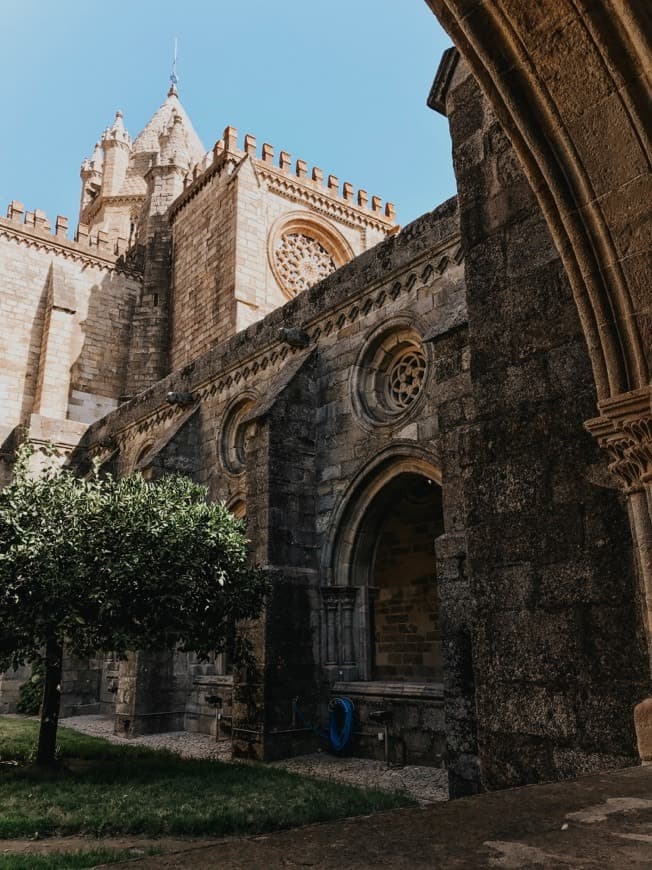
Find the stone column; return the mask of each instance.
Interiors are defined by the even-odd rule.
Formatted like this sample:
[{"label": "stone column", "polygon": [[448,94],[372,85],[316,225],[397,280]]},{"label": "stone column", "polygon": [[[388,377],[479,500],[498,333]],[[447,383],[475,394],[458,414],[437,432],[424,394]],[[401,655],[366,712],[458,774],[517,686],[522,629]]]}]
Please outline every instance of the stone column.
[{"label": "stone column", "polygon": [[[652,386],[622,395],[601,404],[602,417],[587,421],[586,426],[610,456],[609,470],[619,481],[627,497],[629,514],[641,585],[642,618],[647,637],[650,662],[650,673],[652,678]],[[639,753],[643,764],[652,764],[652,697],[648,697],[635,706],[634,715]]]},{"label": "stone column", "polygon": [[326,616],[327,657],[326,666],[338,664],[337,637],[336,624],[337,620],[338,602],[335,597],[328,597],[325,602]]},{"label": "stone column", "polygon": [[342,632],[343,654],[343,664],[350,666],[354,666],[356,662],[353,631],[353,612],[355,604],[357,590],[353,587],[347,587],[342,599]]},{"label": "stone column", "polygon": [[321,589],[324,615],[322,645],[323,666],[329,670],[329,679],[336,681],[358,679],[358,652],[354,636],[354,613],[359,587],[343,586],[326,586]]}]

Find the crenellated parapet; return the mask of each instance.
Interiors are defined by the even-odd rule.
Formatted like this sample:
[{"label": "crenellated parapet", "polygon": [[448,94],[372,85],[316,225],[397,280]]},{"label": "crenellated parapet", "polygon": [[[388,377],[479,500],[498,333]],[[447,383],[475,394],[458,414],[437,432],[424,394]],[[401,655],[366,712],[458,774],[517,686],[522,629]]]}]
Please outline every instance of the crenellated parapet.
[{"label": "crenellated parapet", "polygon": [[8,205],[6,218],[0,218],[0,235],[14,239],[18,242],[37,247],[55,250],[67,258],[89,261],[126,272],[131,272],[119,259],[127,251],[127,240],[122,238],[110,239],[108,233],[98,230],[92,233],[86,224],[79,224],[73,241],[68,238],[69,218],[58,214],[53,227],[45,211],[39,209],[25,210],[23,203],[13,200]]},{"label": "crenellated parapet", "polygon": [[337,176],[325,173],[319,166],[310,167],[301,157],[293,162],[289,152],[280,149],[276,158],[274,146],[264,142],[259,152],[256,137],[247,133],[240,148],[237,128],[228,125],[208,156],[191,167],[185,178],[183,194],[172,204],[172,217],[189,202],[215,175],[223,172],[232,173],[244,159],[250,159],[259,179],[265,183],[270,191],[295,202],[304,204],[315,210],[355,225],[372,227],[386,234],[396,231],[396,213],[394,203],[384,202],[380,196],[370,195],[363,189],[356,189],[351,182],[346,181],[341,184]]}]

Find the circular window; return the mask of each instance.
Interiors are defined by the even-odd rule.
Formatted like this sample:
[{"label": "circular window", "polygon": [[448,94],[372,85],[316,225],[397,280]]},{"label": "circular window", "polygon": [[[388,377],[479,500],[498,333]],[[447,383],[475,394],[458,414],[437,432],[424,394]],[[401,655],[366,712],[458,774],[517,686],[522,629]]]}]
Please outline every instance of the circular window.
[{"label": "circular window", "polygon": [[424,379],[426,367],[426,361],[425,354],[420,347],[410,347],[399,354],[392,362],[386,380],[387,400],[388,406],[394,406],[399,412],[408,408],[417,398],[421,391]]},{"label": "circular window", "polygon": [[281,217],[272,228],[268,241],[268,257],[273,274],[282,290],[291,298],[322,280],[353,257],[353,251],[344,237],[327,221],[318,215],[301,212],[292,212]]},{"label": "circular window", "polygon": [[281,236],[274,251],[274,257],[277,269],[285,287],[293,296],[318,282],[334,271],[336,267],[334,259],[324,245],[317,240],[303,233],[293,232]]},{"label": "circular window", "polygon": [[222,429],[220,444],[220,449],[222,461],[227,471],[233,474],[241,474],[245,469],[246,456],[245,451],[246,430],[248,423],[243,420],[254,405],[254,397],[246,396],[235,401],[226,412]]},{"label": "circular window", "polygon": [[427,356],[420,334],[411,326],[392,326],[375,334],[366,344],[361,353],[352,378],[352,401],[359,416],[376,424],[393,424],[398,422],[414,408],[422,394],[427,372]]}]

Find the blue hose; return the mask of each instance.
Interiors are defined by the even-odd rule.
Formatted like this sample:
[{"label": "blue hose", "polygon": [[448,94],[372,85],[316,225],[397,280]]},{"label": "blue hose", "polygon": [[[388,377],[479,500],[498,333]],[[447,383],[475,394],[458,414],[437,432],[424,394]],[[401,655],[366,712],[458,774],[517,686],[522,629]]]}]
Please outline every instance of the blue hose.
[{"label": "blue hose", "polygon": [[[351,700],[345,697],[334,697],[329,704],[330,715],[329,722],[329,737],[332,748],[336,752],[342,752],[346,747],[350,741],[353,729],[354,713],[354,706]],[[341,724],[337,721],[341,719]]]}]

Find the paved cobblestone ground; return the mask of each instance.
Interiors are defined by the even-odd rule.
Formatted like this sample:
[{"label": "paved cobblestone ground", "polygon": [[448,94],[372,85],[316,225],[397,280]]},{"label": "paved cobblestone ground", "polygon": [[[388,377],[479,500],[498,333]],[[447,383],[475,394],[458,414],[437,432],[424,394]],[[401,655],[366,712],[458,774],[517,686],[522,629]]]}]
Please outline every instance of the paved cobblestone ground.
[{"label": "paved cobblestone ground", "polygon": [[[409,765],[402,768],[386,768],[382,762],[357,758],[340,758],[324,753],[316,753],[272,763],[273,767],[281,767],[294,772],[319,778],[346,782],[357,786],[392,791],[402,791],[412,796],[421,804],[448,800],[448,792],[446,771],[436,768]],[[213,758],[225,761],[231,760],[231,746],[228,740],[215,741],[207,735],[188,732],[173,732],[129,738],[113,734],[112,718],[96,715],[62,718],[61,724],[88,735],[103,738],[114,744],[127,745],[139,744],[153,748],[170,750],[186,758]]]},{"label": "paved cobblestone ground", "polygon": [[638,768],[607,772],[573,782],[554,783],[491,793],[463,799],[322,824],[243,839],[234,838],[205,846],[190,845],[183,851],[128,863],[112,864],[110,870],[134,867],[143,870],[292,870],[306,867],[316,870],[377,870],[382,867],[394,870],[480,870],[498,868],[509,870],[618,870],[652,868],[652,768]]}]

